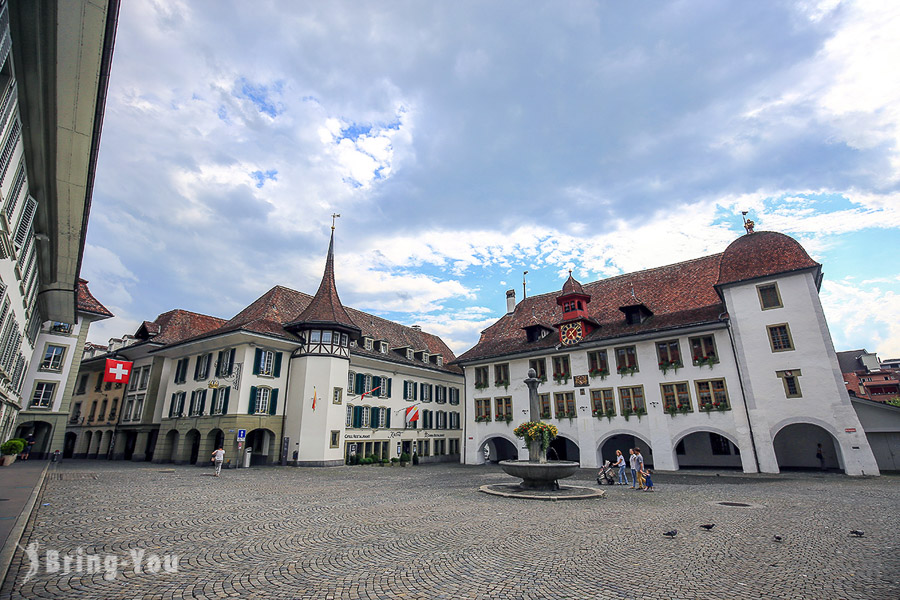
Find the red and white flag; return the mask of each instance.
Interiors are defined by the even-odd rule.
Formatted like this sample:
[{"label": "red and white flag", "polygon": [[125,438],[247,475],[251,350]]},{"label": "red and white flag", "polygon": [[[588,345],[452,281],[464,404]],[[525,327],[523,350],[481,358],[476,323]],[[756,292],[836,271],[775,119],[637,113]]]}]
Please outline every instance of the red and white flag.
[{"label": "red and white flag", "polygon": [[132,369],[133,362],[129,361],[123,361],[112,359],[106,359],[105,370],[103,380],[105,382],[110,382],[126,384],[129,380]]},{"label": "red and white flag", "polygon": [[417,421],[419,418],[419,411],[418,406],[413,405],[407,408],[405,413],[406,423],[411,423]]}]

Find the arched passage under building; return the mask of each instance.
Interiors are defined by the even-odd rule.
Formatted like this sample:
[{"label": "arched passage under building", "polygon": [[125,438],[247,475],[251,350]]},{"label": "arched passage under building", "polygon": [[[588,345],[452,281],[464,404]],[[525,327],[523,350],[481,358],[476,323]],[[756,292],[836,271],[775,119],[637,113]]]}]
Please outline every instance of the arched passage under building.
[{"label": "arched passage under building", "polygon": [[72,458],[74,457],[77,439],[77,435],[73,432],[67,432],[64,439],[63,458]]},{"label": "arched passage under building", "polygon": [[27,435],[31,434],[35,437],[35,442],[31,449],[30,459],[37,459],[45,458],[49,456],[52,431],[52,425],[44,421],[30,421],[20,424],[17,428],[15,437],[24,439]]},{"label": "arched passage under building", "polygon": [[562,436],[557,436],[550,444],[547,451],[547,456],[548,460],[559,460],[580,462],[580,450],[578,446],[574,441]]},{"label": "arched passage under building", "polygon": [[704,430],[693,432],[681,438],[675,445],[675,468],[714,468],[718,469],[729,468],[742,469],[742,460],[739,447],[730,439],[717,432]]},{"label": "arched passage under building", "polygon": [[653,452],[651,447],[648,443],[633,435],[629,434],[617,434],[612,436],[602,443],[599,449],[600,457],[599,465],[608,460],[613,465],[616,461],[616,450],[621,450],[627,465],[630,457],[629,449],[639,447],[645,463],[645,467],[653,467]]},{"label": "arched passage under building", "polygon": [[[276,454],[275,443],[275,434],[271,430],[260,428],[248,432],[243,452],[246,452],[247,449],[251,449],[251,465],[264,465],[272,463]],[[241,459],[243,462],[243,455]]]},{"label": "arched passage under building", "polygon": [[820,426],[809,423],[795,423],[786,426],[779,430],[773,440],[773,444],[778,465],[780,470],[800,470],[804,469],[817,470],[822,468],[816,456],[818,443],[822,445],[825,469],[843,470],[843,460],[838,443],[829,432]]},{"label": "arched passage under building", "polygon": [[189,465],[196,465],[198,461],[201,439],[201,435],[199,431],[195,429],[191,429],[185,436],[185,450],[187,454],[186,459]]},{"label": "arched passage under building", "polygon": [[485,463],[494,462],[494,463],[505,460],[516,460],[519,458],[518,453],[518,449],[515,444],[504,438],[496,435],[485,440],[479,449]]},{"label": "arched passage under building", "polygon": [[177,430],[173,429],[166,434],[166,446],[169,452],[167,458],[168,462],[176,462],[178,459],[178,450],[180,433]]}]

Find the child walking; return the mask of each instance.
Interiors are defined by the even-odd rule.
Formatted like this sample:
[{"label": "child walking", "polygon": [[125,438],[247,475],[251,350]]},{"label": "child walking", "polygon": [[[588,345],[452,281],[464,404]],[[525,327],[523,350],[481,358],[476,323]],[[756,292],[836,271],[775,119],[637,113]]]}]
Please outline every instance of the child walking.
[{"label": "child walking", "polygon": [[644,472],[644,478],[646,489],[643,491],[653,491],[654,485],[652,479],[652,471],[647,468]]}]

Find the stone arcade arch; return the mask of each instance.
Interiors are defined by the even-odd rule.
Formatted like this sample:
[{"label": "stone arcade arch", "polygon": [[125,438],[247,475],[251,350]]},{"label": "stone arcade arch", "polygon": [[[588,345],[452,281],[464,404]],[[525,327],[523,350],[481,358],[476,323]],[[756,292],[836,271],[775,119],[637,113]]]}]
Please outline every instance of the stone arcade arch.
[{"label": "stone arcade arch", "polygon": [[519,457],[518,447],[516,443],[502,436],[496,435],[487,438],[480,444],[477,456],[478,464],[483,464],[491,462],[495,463],[504,460],[517,460]]},{"label": "stone arcade arch", "polygon": [[183,450],[184,454],[184,459],[188,464],[195,465],[198,463],[201,440],[201,435],[199,431],[195,429],[191,429],[185,436],[184,446]]},{"label": "stone arcade arch", "polygon": [[741,451],[733,435],[721,430],[713,428],[697,428],[683,432],[673,440],[673,463],[676,469],[685,468],[732,468],[741,469],[743,465]]},{"label": "stone arcade arch", "polygon": [[169,451],[164,460],[168,462],[178,462],[178,453],[179,449],[180,435],[178,431],[172,428],[167,434],[165,439],[166,443],[166,447]]},{"label": "stone arcade arch", "polygon": [[623,430],[616,430],[607,433],[600,441],[598,445],[598,464],[602,465],[608,459],[612,465],[616,462],[615,450],[621,450],[627,462],[630,456],[629,451],[630,448],[639,447],[647,467],[653,467],[653,451],[649,441],[631,431]]},{"label": "stone arcade arch", "polygon": [[[268,429],[260,428],[248,431],[243,452],[248,448],[252,448],[251,457],[251,465],[262,465],[271,464],[277,456],[277,450],[275,447],[275,433]],[[243,461],[243,455],[238,459]]]},{"label": "stone arcade arch", "polygon": [[821,468],[816,457],[817,444],[821,442],[824,452],[826,469],[844,470],[844,463],[840,446],[835,437],[823,427],[812,423],[804,422],[797,422],[786,425],[778,430],[773,439],[773,445],[779,470],[789,470],[806,469],[817,470]]},{"label": "stone arcade arch", "polygon": [[562,435],[558,435],[550,444],[547,453],[548,460],[560,460],[580,462],[580,449],[576,442]]},{"label": "stone arcade arch", "polygon": [[73,432],[66,432],[64,440],[63,458],[73,458],[75,454],[75,450],[77,441],[77,434]]},{"label": "stone arcade arch", "polygon": [[30,459],[36,459],[47,458],[52,450],[50,446],[52,434],[52,425],[44,421],[29,421],[20,424],[17,428],[15,437],[24,439],[30,433],[34,435],[35,443],[32,447],[31,452]]}]

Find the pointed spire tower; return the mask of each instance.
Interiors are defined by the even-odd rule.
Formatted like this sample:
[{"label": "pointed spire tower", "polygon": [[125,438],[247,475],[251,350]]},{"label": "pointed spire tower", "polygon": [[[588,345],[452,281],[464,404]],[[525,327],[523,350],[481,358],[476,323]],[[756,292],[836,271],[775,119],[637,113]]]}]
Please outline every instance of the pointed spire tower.
[{"label": "pointed spire tower", "polygon": [[309,304],[286,328],[304,339],[303,353],[326,354],[349,357],[349,342],[359,338],[361,330],[353,321],[342,304],[336,288],[334,272],[334,226],[333,226],[323,275],[318,290]]},{"label": "pointed spire tower", "polygon": [[584,291],[583,286],[573,277],[570,269],[568,278],[564,284],[561,293],[557,297],[557,304],[563,308],[563,319],[556,326],[559,332],[560,343],[564,345],[573,345],[580,342],[600,325],[588,316],[587,305],[591,300],[591,296]]}]

